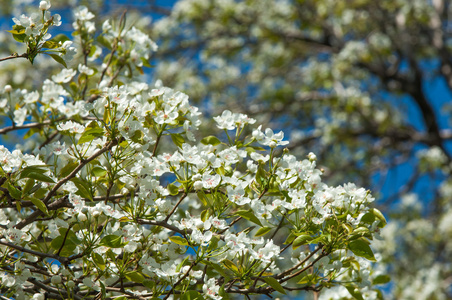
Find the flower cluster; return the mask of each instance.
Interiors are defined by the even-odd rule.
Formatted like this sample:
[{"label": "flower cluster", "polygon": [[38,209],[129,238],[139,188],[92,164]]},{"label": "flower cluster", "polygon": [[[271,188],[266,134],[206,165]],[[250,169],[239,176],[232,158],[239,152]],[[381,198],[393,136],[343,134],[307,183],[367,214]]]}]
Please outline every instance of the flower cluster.
[{"label": "flower cluster", "polygon": [[[41,134],[46,140],[29,154],[19,150],[11,151],[0,145],[0,235],[2,292],[18,299],[28,296],[40,300],[45,292],[65,298],[132,297],[167,299],[174,294],[187,294],[194,297],[221,299],[231,293],[255,294],[284,293],[295,288],[310,290],[342,285],[358,290],[369,288],[371,284],[365,275],[375,257],[369,243],[386,223],[382,214],[368,205],[374,200],[369,192],[350,183],[335,188],[321,182],[321,171],[316,168],[316,157],[312,152],[302,161],[285,151],[278,156],[274,148],[288,144],[282,132],[276,134],[269,128],[262,132],[260,127],[250,127],[257,121],[244,115],[226,111],[214,118],[219,129],[226,129],[226,142],[212,135],[197,141],[195,133],[201,124],[200,111],[190,104],[187,95],[164,86],[158,81],[153,88],[135,78],[117,84],[115,72],[128,63],[140,68],[156,48],[151,39],[132,27],[124,36],[124,27],[114,28],[104,22],[103,37],[113,43],[111,54],[127,58],[121,62],[105,57],[104,72],[97,73],[87,65],[79,65],[78,70],[67,69],[44,81],[40,91],[6,89],[1,111],[13,120],[19,129],[22,125],[33,129],[26,135]],[[82,7],[76,14],[76,29],[89,38],[94,26],[89,23],[94,16]],[[94,80],[97,88],[86,94],[86,87]],[[71,85],[76,75],[81,87]],[[57,143],[47,136],[59,136]],[[234,136],[227,131],[237,129]]]}]

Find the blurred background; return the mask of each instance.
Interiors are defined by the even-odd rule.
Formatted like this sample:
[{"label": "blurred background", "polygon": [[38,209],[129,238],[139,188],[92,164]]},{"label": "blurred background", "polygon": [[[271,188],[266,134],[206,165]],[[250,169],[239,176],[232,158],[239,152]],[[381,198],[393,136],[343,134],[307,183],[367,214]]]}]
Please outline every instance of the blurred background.
[{"label": "blurred background", "polygon": [[[200,108],[206,118],[220,114],[225,109],[248,114],[266,127],[285,131],[291,153],[303,158],[311,151],[317,154],[319,164],[324,170],[324,181],[331,185],[354,182],[371,190],[376,199],[376,207],[383,211],[389,223],[381,233],[382,239],[372,244],[379,257],[379,268],[391,276],[391,281],[383,288],[387,299],[452,299],[452,126],[452,3],[447,0],[173,0],[164,1],[52,0],[51,12],[61,14],[63,23],[59,32],[71,35],[73,9],[84,5],[97,16],[92,21],[100,31],[105,20],[118,20],[126,9],[127,26],[135,26],[150,35],[160,48],[143,75],[146,82],[152,84],[159,78],[165,85],[188,94],[192,102]],[[46,78],[61,71],[61,66],[43,56],[38,56],[32,69],[28,61],[17,59],[0,63],[0,90],[8,83],[14,88],[35,89]],[[24,0],[0,0],[0,58],[23,50],[7,31],[15,23],[10,19],[35,10],[40,1]],[[20,133],[15,136],[0,136],[1,143],[11,146],[23,142]],[[90,67],[100,64],[107,53],[101,53],[98,60],[90,62]],[[0,126],[8,125],[8,119],[0,115]],[[336,299],[340,296],[326,293],[320,297]],[[76,68],[79,62],[76,58],[69,67]],[[202,131],[211,131],[212,126],[207,125]],[[71,39],[77,44],[77,35]]]}]

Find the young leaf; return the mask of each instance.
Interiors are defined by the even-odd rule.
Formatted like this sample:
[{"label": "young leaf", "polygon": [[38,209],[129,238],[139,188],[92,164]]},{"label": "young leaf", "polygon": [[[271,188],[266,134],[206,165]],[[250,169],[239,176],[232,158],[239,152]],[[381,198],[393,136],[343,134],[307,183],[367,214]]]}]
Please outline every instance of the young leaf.
[{"label": "young leaf", "polygon": [[239,210],[241,211],[237,211],[236,214],[262,227],[264,227],[263,226],[260,221],[254,214],[252,210],[244,211],[246,210]]},{"label": "young leaf", "polygon": [[7,188],[10,195],[15,199],[20,200],[22,195],[21,191],[18,189],[13,185],[8,182],[7,184]]},{"label": "young leaf", "polygon": [[40,200],[32,197],[31,199],[30,197],[31,202],[41,211],[46,215],[48,215],[48,210],[45,204]]},{"label": "young leaf", "polygon": [[202,296],[199,292],[193,290],[189,290],[189,291],[184,292],[181,298],[179,299],[184,300],[199,300],[203,297]]},{"label": "young leaf", "polygon": [[85,181],[79,178],[72,178],[71,181],[75,184],[78,189],[77,194],[78,194],[83,197],[92,200],[91,191],[90,193],[90,188],[89,184]]},{"label": "young leaf", "polygon": [[142,283],[144,280],[145,279],[143,275],[140,273],[136,271],[131,271],[124,274],[126,278],[127,279],[132,282],[138,283]]},{"label": "young leaf", "polygon": [[372,284],[376,285],[381,284],[385,284],[391,281],[390,276],[386,275],[379,275],[373,279]]},{"label": "young leaf", "polygon": [[185,142],[185,141],[182,135],[180,134],[172,133],[171,136],[173,142],[177,147],[181,148],[182,146]]},{"label": "young leaf", "polygon": [[167,187],[168,192],[169,190],[170,195],[174,196],[178,194],[179,192],[179,187],[175,186],[177,185],[172,184],[168,184]]},{"label": "young leaf", "polygon": [[39,181],[51,183],[56,183],[53,179],[46,175],[44,175],[47,171],[48,170],[41,168],[43,167],[35,166],[28,166],[24,168],[23,168],[20,174],[20,179],[27,178],[31,178],[36,180]]},{"label": "young leaf", "polygon": [[213,136],[209,136],[204,138],[201,140],[201,143],[205,145],[210,145],[208,144],[215,146],[221,144],[221,142],[217,137]]},{"label": "young leaf", "polygon": [[98,267],[103,271],[105,270],[105,262],[103,258],[100,254],[93,252],[93,254],[92,258],[94,262],[97,266]]},{"label": "young leaf", "polygon": [[355,287],[351,286],[346,286],[347,289],[350,294],[357,300],[364,300],[364,299],[360,291],[355,289]]},{"label": "young leaf", "polygon": [[123,246],[123,244],[121,241],[121,236],[113,235],[107,235],[99,242],[99,246],[104,246],[112,248],[119,248]]},{"label": "young leaf", "polygon": [[280,283],[275,278],[271,277],[264,277],[263,280],[268,284],[275,290],[283,294],[287,294],[286,293],[284,289]]},{"label": "young leaf", "polygon": [[375,262],[376,260],[372,251],[370,247],[365,241],[359,239],[351,241],[348,245],[348,249],[352,251],[355,255],[366,258],[367,259]]},{"label": "young leaf", "polygon": [[45,53],[52,57],[55,61],[61,64],[66,68],[67,68],[67,65],[63,58],[56,54]]},{"label": "young leaf", "polygon": [[178,236],[171,236],[169,239],[173,242],[179,245],[188,246],[188,243],[186,239],[182,237]]},{"label": "young leaf", "polygon": [[254,236],[257,237],[263,236],[264,235],[268,233],[272,228],[270,227],[260,227],[262,228],[258,229]]},{"label": "young leaf", "polygon": [[293,241],[293,245],[292,245],[294,250],[302,245],[306,244],[313,239],[310,235],[300,235]]}]

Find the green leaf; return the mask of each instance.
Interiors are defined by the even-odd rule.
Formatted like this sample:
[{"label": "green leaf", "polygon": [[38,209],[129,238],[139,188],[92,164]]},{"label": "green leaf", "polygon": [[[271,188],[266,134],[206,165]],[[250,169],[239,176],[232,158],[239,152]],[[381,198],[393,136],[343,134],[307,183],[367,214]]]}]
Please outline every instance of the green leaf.
[{"label": "green leaf", "polygon": [[112,43],[108,40],[106,39],[104,35],[100,35],[97,37],[97,41],[103,46],[110,50],[112,50]]},{"label": "green leaf", "polygon": [[217,137],[213,136],[210,136],[203,138],[201,141],[202,144],[207,145],[211,145],[215,146],[221,144],[221,142]]},{"label": "green leaf", "polygon": [[199,199],[203,204],[204,206],[208,206],[208,199],[205,193],[201,191],[197,192],[197,195]]},{"label": "green leaf", "polygon": [[100,137],[104,136],[104,129],[100,127],[97,123],[93,121],[87,126],[77,142],[77,144],[81,144],[92,141],[93,140]]},{"label": "green leaf", "polygon": [[24,136],[23,138],[24,140],[29,138],[35,133],[39,132],[40,130],[40,128],[31,128]]},{"label": "green leaf", "polygon": [[181,148],[182,146],[185,142],[185,141],[182,135],[180,134],[172,133],[171,136],[173,142],[177,147]]},{"label": "green leaf", "polygon": [[71,179],[71,181],[75,184],[78,189],[77,194],[81,196],[82,197],[87,198],[91,200],[93,200],[90,190],[90,186],[89,185],[86,181],[76,177]]},{"label": "green leaf", "polygon": [[286,245],[291,243],[297,236],[293,233],[291,232],[284,242],[283,244],[287,244]]},{"label": "green leaf", "polygon": [[143,57],[140,57],[140,59],[142,62],[144,67],[148,67],[149,68],[154,67],[149,63],[150,62]]},{"label": "green leaf", "polygon": [[300,279],[297,283],[298,284],[308,284],[308,285],[312,284],[316,284],[316,283],[320,277],[318,275],[314,274],[308,274]]},{"label": "green leaf", "polygon": [[13,185],[8,182],[6,186],[11,197],[17,200],[20,200],[22,195],[21,191],[18,189]]},{"label": "green leaf", "polygon": [[[154,280],[145,279],[142,283],[144,286],[151,290],[153,290],[155,288],[156,284]],[[158,297],[157,299],[159,299]]]},{"label": "green leaf", "polygon": [[[74,254],[74,251],[79,244],[81,243],[80,241],[72,230],[68,230],[67,228],[60,228],[59,231],[60,235],[53,239],[50,245],[50,246],[57,251],[61,249],[60,254],[61,256],[66,257],[70,256],[70,255]],[[63,244],[64,241],[64,246]]]},{"label": "green leaf", "polygon": [[222,262],[225,266],[226,267],[236,273],[238,273],[239,272],[237,266],[231,261],[227,259],[224,259]]},{"label": "green leaf", "polygon": [[44,175],[48,170],[42,168],[44,167],[32,166],[27,166],[21,170],[20,177],[20,179],[26,178],[30,178],[34,179],[38,181],[50,183],[56,183],[53,179],[46,175]]},{"label": "green leaf", "polygon": [[378,227],[383,228],[387,223],[387,222],[383,214],[378,209],[374,208],[371,209],[371,210],[375,217],[379,220],[380,220],[380,224],[378,224]]},{"label": "green leaf", "polygon": [[42,48],[50,49],[54,49],[59,47],[60,45],[57,43],[50,40],[45,42],[44,42],[42,46]]},{"label": "green leaf", "polygon": [[48,210],[45,204],[40,200],[36,198],[32,197],[30,199],[33,204],[41,211],[46,215],[48,215]]},{"label": "green leaf", "polygon": [[209,245],[207,250],[208,252],[218,250],[218,247],[219,237],[215,236],[212,236],[211,240],[209,241]]},{"label": "green leaf", "polygon": [[142,283],[144,280],[145,279],[143,275],[140,273],[136,271],[131,271],[124,274],[126,278],[127,279],[132,282],[138,283]]},{"label": "green leaf", "polygon": [[25,185],[22,190],[22,195],[28,195],[31,190],[32,190],[33,187],[35,187],[35,180],[31,178],[29,179],[28,179]]},{"label": "green leaf", "polygon": [[98,267],[103,271],[105,270],[105,262],[103,258],[100,254],[93,252],[92,258],[94,262],[97,266]]},{"label": "green leaf", "polygon": [[293,245],[292,245],[294,250],[302,245],[303,245],[314,239],[309,235],[302,234],[304,235],[300,235],[293,241]]},{"label": "green leaf", "polygon": [[179,299],[184,300],[199,300],[203,297],[202,296],[199,292],[193,290],[189,290],[189,291],[184,292],[181,298]]},{"label": "green leaf", "polygon": [[363,222],[367,224],[372,225],[375,220],[375,214],[374,216],[373,212],[368,212],[362,216],[361,221],[362,222]]},{"label": "green leaf", "polygon": [[381,284],[385,284],[391,281],[390,276],[386,275],[379,275],[373,279],[372,283],[375,285]]},{"label": "green leaf", "polygon": [[169,239],[173,242],[179,245],[188,246],[188,243],[186,239],[182,237],[178,236],[171,236]]},{"label": "green leaf", "polygon": [[257,237],[258,237],[262,236],[266,234],[273,228],[269,227],[265,227],[267,226],[263,227],[262,227],[258,230],[257,231],[254,236]]},{"label": "green leaf", "polygon": [[284,289],[280,283],[275,278],[271,277],[264,277],[263,280],[268,284],[275,290],[283,294],[287,294],[286,293]]},{"label": "green leaf", "polygon": [[67,65],[63,58],[56,54],[45,53],[52,57],[55,61],[61,64],[66,68],[67,68]]},{"label": "green leaf", "polygon": [[99,281],[99,283],[101,287],[101,296],[102,298],[100,299],[105,299],[106,297],[106,289],[104,283],[101,281]]},{"label": "green leaf", "polygon": [[176,268],[176,272],[180,272],[181,268],[186,265],[189,265],[190,264],[189,260],[189,256],[186,256],[184,260],[180,262]]},{"label": "green leaf", "polygon": [[121,236],[113,235],[108,235],[104,237],[103,237],[101,241],[99,242],[99,246],[104,246],[112,248],[119,248],[123,246],[124,244],[121,240]]},{"label": "green leaf", "polygon": [[355,287],[351,286],[346,286],[346,287],[348,291],[355,299],[360,300],[364,300],[364,299],[360,291],[359,290],[357,291],[356,292]]},{"label": "green leaf", "polygon": [[225,278],[225,281],[229,281],[227,280],[226,279],[230,277],[226,274],[225,269],[224,267],[220,266],[215,263],[210,262],[210,264],[221,276]]},{"label": "green leaf", "polygon": [[57,34],[57,35],[50,39],[50,41],[57,43],[61,43],[61,44],[65,42],[65,41],[69,41],[71,39],[64,34]]},{"label": "green leaf", "polygon": [[167,187],[166,187],[170,194],[170,195],[174,196],[178,194],[179,194],[179,187],[173,184],[168,184]]},{"label": "green leaf", "polygon": [[[120,296],[113,299],[114,300],[128,300],[128,298],[124,296]],[[159,299],[158,297],[157,299]]]},{"label": "green leaf", "polygon": [[207,209],[201,212],[201,220],[204,222],[209,218],[210,214],[210,213],[209,209]]},{"label": "green leaf", "polygon": [[359,239],[357,240],[350,241],[347,248],[352,251],[355,255],[362,257],[375,262],[376,260],[372,251],[370,247],[365,241]]},{"label": "green leaf", "polygon": [[26,29],[27,28],[21,25],[19,25],[15,24],[17,25],[13,25],[13,29],[11,30],[6,31],[9,32],[13,34],[24,34]]},{"label": "green leaf", "polygon": [[107,172],[108,171],[104,169],[101,167],[96,167],[98,166],[94,167],[91,171],[91,174],[95,177],[100,177],[104,176]]},{"label": "green leaf", "polygon": [[26,40],[27,36],[25,33],[25,27],[18,25],[14,25],[13,28],[13,30],[9,30],[7,31],[12,33],[14,39],[20,43],[25,43],[25,38]]},{"label": "green leaf", "polygon": [[264,166],[263,164],[259,164],[258,171],[257,169],[256,176],[256,180],[259,184],[263,186],[266,185],[268,176],[266,170],[265,172]]},{"label": "green leaf", "polygon": [[246,210],[239,210],[241,211],[237,211],[236,214],[262,227],[264,227],[263,226],[260,221],[254,214],[252,210],[244,211]]},{"label": "green leaf", "polygon": [[69,175],[69,174],[80,164],[76,161],[66,164],[60,171],[60,175],[61,177],[65,177]]}]

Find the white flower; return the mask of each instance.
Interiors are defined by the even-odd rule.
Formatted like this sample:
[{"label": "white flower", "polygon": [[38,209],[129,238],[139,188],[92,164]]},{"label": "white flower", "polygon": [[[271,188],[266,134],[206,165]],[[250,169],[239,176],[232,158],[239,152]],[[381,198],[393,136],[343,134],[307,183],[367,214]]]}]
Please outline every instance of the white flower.
[{"label": "white flower", "polygon": [[26,107],[25,106],[15,110],[14,113],[14,122],[15,122],[17,126],[21,126],[24,122],[27,116],[28,116],[28,112]]},{"label": "white flower", "polygon": [[266,129],[264,134],[261,130],[261,126],[259,126],[259,128],[254,130],[252,134],[255,139],[260,143],[263,145],[269,146],[270,148],[274,148],[277,146],[284,145],[286,145],[290,142],[281,140],[284,138],[284,133],[281,131],[275,135],[272,129],[268,128]]},{"label": "white flower", "polygon": [[204,294],[208,296],[210,298],[216,300],[222,299],[222,297],[218,295],[220,287],[221,286],[216,285],[215,279],[214,278],[210,278],[203,286],[203,290]]},{"label": "white flower", "polygon": [[205,173],[204,173],[202,177],[203,186],[205,189],[209,189],[214,188],[219,185],[219,184],[221,180],[221,176],[217,174],[213,175],[212,175]]},{"label": "white flower", "polygon": [[80,6],[75,9],[74,14],[75,19],[83,21],[87,21],[92,19],[96,16],[94,14],[89,11],[87,7],[83,6]]},{"label": "white flower", "polygon": [[228,185],[227,188],[227,192],[229,200],[234,203],[238,205],[243,205],[247,204],[251,202],[250,198],[246,197],[245,194],[246,196],[245,190],[240,186],[235,187],[237,188],[232,188],[234,187]]},{"label": "white flower", "polygon": [[70,61],[73,59],[77,52],[77,49],[74,47],[72,47],[73,42],[71,41],[66,41],[61,45],[60,50],[61,51],[60,56],[66,61]]},{"label": "white flower", "polygon": [[227,110],[226,110],[221,114],[223,115],[212,118],[217,122],[217,127],[221,129],[224,129],[231,130],[235,129],[234,119],[231,111]]},{"label": "white flower", "polygon": [[86,128],[82,125],[78,123],[72,121],[68,121],[66,122],[58,125],[57,128],[60,131],[67,131],[70,133],[82,133],[85,129]]},{"label": "white flower", "polygon": [[257,121],[254,119],[250,118],[246,115],[245,114],[233,113],[228,110],[224,110],[221,116],[214,117],[214,119],[217,123],[217,127],[221,129],[232,130],[236,128],[237,126],[241,126],[242,127],[247,124],[253,124]]},{"label": "white flower", "polygon": [[265,246],[261,248],[256,251],[252,250],[250,251],[253,257],[266,263],[270,263],[272,259],[277,258],[279,257],[280,247],[276,245],[274,245],[272,240],[270,240]]},{"label": "white flower", "polygon": [[57,74],[52,76],[52,80],[57,83],[67,83],[72,80],[72,78],[76,75],[76,71],[72,69],[62,69],[60,73]]},{"label": "white flower", "polygon": [[48,10],[51,6],[50,2],[48,1],[41,1],[39,5],[39,9],[43,11],[46,10]]},{"label": "white flower", "polygon": [[157,115],[154,119],[156,123],[161,124],[172,124],[174,121],[178,116],[178,115],[177,111],[174,111],[174,108],[169,105],[165,105],[164,110],[165,111],[159,111],[158,110]]},{"label": "white flower", "polygon": [[89,76],[94,74],[94,70],[85,65],[81,64],[79,64],[78,69],[79,72],[83,74],[85,74]]}]

